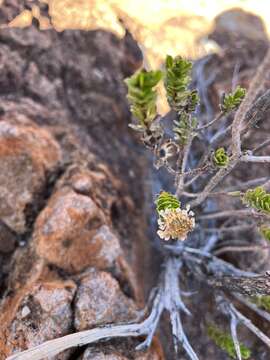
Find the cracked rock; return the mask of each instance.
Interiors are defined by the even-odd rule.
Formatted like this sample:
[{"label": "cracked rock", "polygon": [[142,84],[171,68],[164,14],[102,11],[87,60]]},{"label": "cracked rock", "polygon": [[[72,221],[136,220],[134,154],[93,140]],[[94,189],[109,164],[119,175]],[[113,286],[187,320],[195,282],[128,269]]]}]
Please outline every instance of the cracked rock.
[{"label": "cracked rock", "polygon": [[104,223],[105,219],[103,214],[89,197],[77,193],[67,187],[56,192],[49,201],[45,209],[41,212],[36,221],[33,236],[33,242],[38,255],[44,259],[49,263],[54,265],[69,272],[79,272],[91,265],[91,259],[96,262],[95,256],[100,250],[102,245],[97,239],[92,242],[92,238],[95,236],[96,232]]},{"label": "cracked rock", "polygon": [[0,219],[15,232],[22,233],[26,231],[26,214],[27,206],[36,200],[38,194],[43,190],[46,183],[47,174],[55,169],[61,158],[61,154],[59,146],[50,133],[26,119],[15,120],[11,119],[5,119],[0,122],[0,157],[1,161],[0,184]]},{"label": "cracked rock", "polygon": [[77,330],[84,330],[98,326],[115,322],[119,323],[134,320],[137,314],[136,307],[133,301],[123,294],[118,283],[109,273],[100,271],[91,270],[82,277],[80,285],[79,285],[75,300],[75,326]]},{"label": "cracked rock", "polygon": [[134,352],[133,348],[129,346],[129,342],[125,341],[121,342],[115,346],[106,345],[94,347],[90,346],[86,349],[81,359],[82,360],[162,360],[164,359],[162,351],[156,340],[154,340],[152,345],[150,349],[149,349],[144,352]]},{"label": "cracked rock", "polygon": [[[33,284],[30,288],[22,289],[11,299],[6,303],[7,310],[2,314],[1,321],[0,344],[0,359],[4,360],[7,356],[19,351],[27,349],[42,343],[42,342],[68,334],[71,330],[72,326],[72,311],[71,304],[76,288],[75,284],[71,281],[49,280],[50,279]],[[69,352],[65,352],[52,359],[63,360],[67,359]]]}]

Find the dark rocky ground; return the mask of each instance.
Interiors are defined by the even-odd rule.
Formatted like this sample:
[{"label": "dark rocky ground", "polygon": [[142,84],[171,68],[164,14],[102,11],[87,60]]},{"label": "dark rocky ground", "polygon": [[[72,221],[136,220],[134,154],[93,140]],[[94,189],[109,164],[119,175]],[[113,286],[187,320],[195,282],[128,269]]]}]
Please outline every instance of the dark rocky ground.
[{"label": "dark rocky ground", "polygon": [[[1,92],[0,97],[0,146],[1,168],[0,176],[1,198],[0,214],[1,220],[0,256],[1,262],[1,308],[0,359],[4,358],[13,352],[74,331],[118,321],[126,321],[136,318],[143,299],[143,264],[148,251],[146,231],[144,192],[145,158],[128,129],[130,118],[123,79],[131,74],[140,66],[142,58],[138,47],[129,34],[121,41],[109,33],[101,32],[66,31],[61,33],[51,30],[41,32],[35,25],[26,29],[3,29],[0,33]],[[69,352],[59,355],[58,359],[79,358],[152,359],[162,359],[157,343],[147,354],[134,354],[134,342],[128,346],[122,343],[104,348],[92,348],[83,354],[84,349],[74,353]],[[1,10],[1,16],[6,22],[12,18],[20,6],[15,1],[4,4]]]},{"label": "dark rocky ground", "polygon": [[[130,118],[123,79],[133,73],[142,63],[141,51],[129,33],[121,40],[104,31],[66,31],[59,33],[53,30],[40,31],[36,26],[24,29],[1,29],[0,34],[0,243],[0,286],[1,294],[0,317],[0,360],[5,359],[11,353],[72,332],[110,323],[134,320],[143,304],[144,290],[151,287],[150,281],[159,263],[158,256],[153,256],[148,234],[148,196],[145,192],[146,182],[149,177],[149,164],[144,151],[128,128]],[[263,31],[259,29],[255,40],[241,34],[239,39],[223,38],[217,30],[214,36],[223,48],[222,54],[210,56],[203,70],[207,77],[218,70],[215,80],[206,89],[213,111],[217,110],[217,97],[230,86],[235,63],[240,62],[239,75],[240,83],[248,84],[268,45]],[[60,354],[55,359],[161,360],[165,358],[158,340],[147,353],[134,353],[135,340],[109,342]],[[188,335],[202,359],[227,359],[225,355],[210,343],[204,330],[205,319],[212,316],[212,305],[203,289],[195,301],[187,300],[194,311],[193,320],[186,323]],[[1,23],[6,22],[19,12],[24,4],[11,0],[5,2],[0,11]],[[161,336],[167,359],[171,359],[169,334]],[[198,85],[202,85],[200,78],[194,75]],[[178,359],[185,359],[184,354],[179,354]],[[247,45],[239,46],[239,41]]]}]

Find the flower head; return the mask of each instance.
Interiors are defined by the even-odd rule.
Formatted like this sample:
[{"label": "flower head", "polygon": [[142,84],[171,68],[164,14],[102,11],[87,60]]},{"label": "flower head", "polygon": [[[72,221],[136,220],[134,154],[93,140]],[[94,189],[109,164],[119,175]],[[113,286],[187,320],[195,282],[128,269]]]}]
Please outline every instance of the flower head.
[{"label": "flower head", "polygon": [[179,208],[175,209],[170,209],[168,208],[159,212],[159,217],[158,221],[159,229],[157,233],[162,239],[167,240],[171,239],[185,240],[189,232],[192,231],[195,225],[195,220],[193,216],[194,215],[192,211],[189,211],[189,208],[183,209]]}]

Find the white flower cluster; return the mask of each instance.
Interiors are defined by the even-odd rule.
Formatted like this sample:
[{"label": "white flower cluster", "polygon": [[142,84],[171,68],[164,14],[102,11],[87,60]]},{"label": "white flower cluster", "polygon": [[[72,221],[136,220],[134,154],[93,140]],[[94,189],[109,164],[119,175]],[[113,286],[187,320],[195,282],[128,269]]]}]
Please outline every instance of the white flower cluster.
[{"label": "white flower cluster", "polygon": [[158,223],[159,227],[158,234],[161,238],[165,240],[176,239],[184,241],[186,238],[188,233],[194,229],[195,225],[194,213],[187,208],[185,209],[179,209],[181,208],[173,209],[167,209],[160,211],[159,216]]}]

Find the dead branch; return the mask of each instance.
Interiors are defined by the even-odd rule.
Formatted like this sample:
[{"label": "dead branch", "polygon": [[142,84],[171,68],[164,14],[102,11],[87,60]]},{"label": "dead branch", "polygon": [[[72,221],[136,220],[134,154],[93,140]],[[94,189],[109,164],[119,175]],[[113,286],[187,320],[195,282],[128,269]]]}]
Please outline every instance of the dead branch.
[{"label": "dead branch", "polygon": [[[234,305],[226,298],[225,294],[220,294],[220,295],[216,297],[217,302],[220,309],[225,315],[227,315],[237,323],[244,325],[246,327],[252,332],[260,339],[269,347],[270,347],[270,338],[266,335],[258,328],[252,323],[250,319],[249,319],[236,309]],[[238,336],[236,334],[236,328],[232,330],[235,330],[234,336]]]},{"label": "dead branch", "polygon": [[220,219],[221,218],[231,217],[244,218],[250,217],[257,218],[268,218],[267,214],[261,213],[252,209],[243,209],[235,210],[231,209],[233,210],[226,210],[218,212],[206,213],[198,217],[199,220]]},{"label": "dead branch", "polygon": [[269,49],[262,63],[256,73],[250,85],[248,92],[236,113],[234,120],[232,124],[232,151],[235,156],[238,157],[241,155],[241,136],[242,124],[245,118],[246,114],[251,107],[252,104],[261,90],[264,86],[266,78],[266,74],[269,72],[270,66],[270,51]]},{"label": "dead branch", "polygon": [[270,315],[268,312],[261,309],[257,307],[257,305],[249,301],[241,295],[234,293],[233,296],[240,302],[246,306],[250,309],[257,313],[258,315],[265,319],[265,320],[270,322]]},{"label": "dead branch", "polygon": [[214,251],[214,254],[217,256],[223,254],[227,252],[240,252],[238,253],[247,252],[258,252],[264,249],[270,249],[270,247],[268,246],[266,247],[262,246],[258,246],[253,245],[249,246],[229,246],[223,247],[220,249]]},{"label": "dead branch", "polygon": [[210,276],[207,281],[212,287],[217,288],[223,289],[228,291],[250,296],[265,295],[270,295],[270,277],[267,272],[265,275],[260,275],[253,277],[223,276],[221,277],[215,276],[211,278]]},{"label": "dead branch", "polygon": [[269,163],[270,161],[270,156],[260,156],[246,155],[242,155],[241,157],[241,161],[245,162],[262,163]]}]

